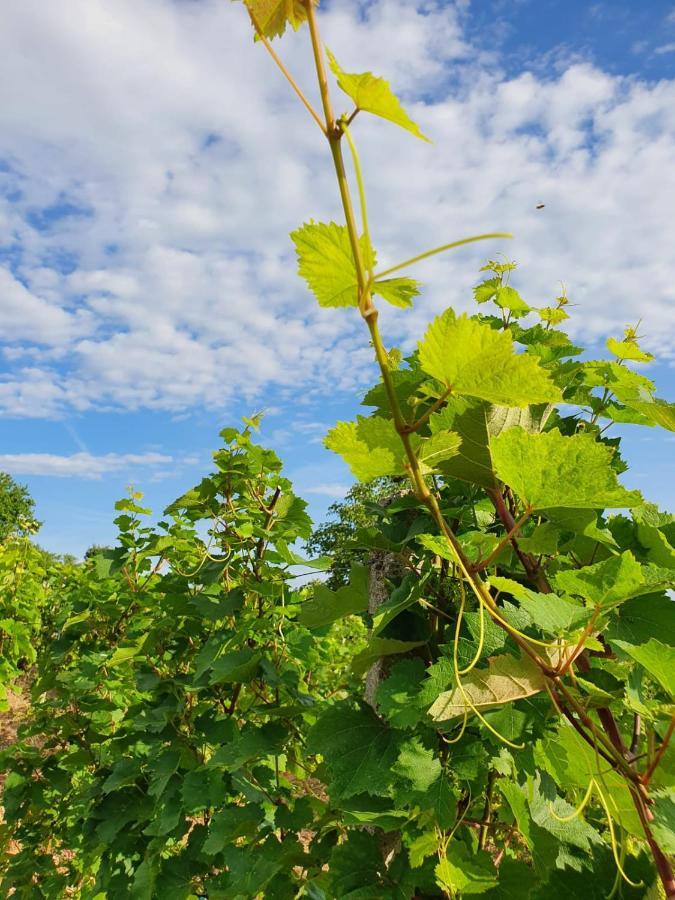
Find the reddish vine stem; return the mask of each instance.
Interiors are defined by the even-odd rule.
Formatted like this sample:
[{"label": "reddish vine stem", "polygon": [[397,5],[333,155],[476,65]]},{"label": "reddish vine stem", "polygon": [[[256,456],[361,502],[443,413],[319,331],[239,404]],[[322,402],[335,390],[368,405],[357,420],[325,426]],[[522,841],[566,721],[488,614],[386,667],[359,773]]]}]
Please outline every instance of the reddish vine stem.
[{"label": "reddish vine stem", "polygon": [[509,534],[511,543],[529,579],[538,589],[542,593],[552,593],[551,587],[542,569],[530,555],[523,552],[518,544],[515,532],[517,523],[512,513],[507,507],[500,491],[496,487],[485,491],[493,504],[499,518]]}]

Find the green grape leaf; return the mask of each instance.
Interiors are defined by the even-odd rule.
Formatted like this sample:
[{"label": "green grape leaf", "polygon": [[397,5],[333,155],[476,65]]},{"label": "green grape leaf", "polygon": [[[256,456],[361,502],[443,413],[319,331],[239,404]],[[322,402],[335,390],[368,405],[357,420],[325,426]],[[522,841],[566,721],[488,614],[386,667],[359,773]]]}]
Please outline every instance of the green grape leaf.
[{"label": "green grape leaf", "polygon": [[407,277],[397,277],[381,280],[376,280],[372,283],[371,290],[372,293],[382,297],[385,301],[396,307],[405,308],[412,306],[414,297],[419,295],[420,291],[418,282],[411,278]]},{"label": "green grape leaf", "polygon": [[[653,591],[659,587],[668,585],[669,570],[661,570],[651,566],[644,566],[638,562],[630,551],[625,551],[620,555],[611,557],[596,564],[575,570],[562,571],[555,576],[555,583],[558,588],[569,594],[581,597],[591,606],[609,609],[629,599]],[[660,577],[665,580],[659,583]]]},{"label": "green grape leaf", "polygon": [[561,636],[585,623],[590,617],[591,611],[579,604],[553,593],[543,594],[532,591],[523,585],[508,578],[497,576],[490,576],[490,585],[502,591],[509,593],[519,601],[520,607],[537,627],[546,633]]},{"label": "green grape leaf", "polygon": [[405,471],[403,464],[404,449],[391,420],[375,417],[368,418],[357,416],[357,422],[340,422],[328,432],[324,442],[326,447],[341,456],[349,466],[355,477],[361,481],[367,482],[382,476],[403,475]]},{"label": "green grape leaf", "polygon": [[488,668],[476,668],[461,679],[462,689],[457,687],[438,696],[428,712],[434,721],[442,722],[472,712],[471,704],[481,712],[501,706],[505,704],[537,694],[545,688],[545,679],[540,669],[526,657],[518,659],[509,655],[503,655],[489,659]]},{"label": "green grape leaf", "polygon": [[613,646],[617,647],[645,668],[662,686],[670,695],[675,697],[675,648],[664,643],[654,638],[650,638],[647,642],[636,645],[615,638],[611,641]]},{"label": "green grape leaf", "polygon": [[351,668],[356,675],[364,672],[381,657],[404,654],[424,644],[426,641],[404,641],[392,638],[386,638],[373,636],[369,641],[366,647],[353,658]]},{"label": "green grape leaf", "polygon": [[415,869],[420,867],[428,857],[436,855],[439,845],[439,837],[435,831],[426,831],[410,842],[407,846],[408,854],[411,868]]},{"label": "green grape leaf", "polygon": [[573,845],[586,852],[590,851],[592,844],[602,842],[599,834],[583,818],[578,817],[562,822],[558,820],[574,813],[574,808],[557,794],[554,781],[547,773],[537,772],[535,777],[530,776],[522,789],[527,799],[532,819],[539,827],[543,828],[559,840]]},{"label": "green grape leaf", "polygon": [[529,431],[539,431],[552,409],[549,405],[519,408],[479,403],[457,411],[449,406],[430,417],[429,426],[433,434],[449,428],[459,436],[461,442],[457,454],[443,462],[440,467],[442,474],[477,484],[485,488],[497,487],[497,480],[493,470],[490,443],[490,436],[496,436],[509,428],[519,425]]},{"label": "green grape leaf", "polygon": [[322,715],[310,731],[308,737],[308,752],[322,755],[331,776],[329,791],[334,800],[361,794],[371,794],[377,796],[388,796],[389,786],[387,775],[398,756],[400,738],[398,733],[387,727],[368,706],[355,708],[346,700],[329,707]]},{"label": "green grape leaf", "polygon": [[422,439],[416,454],[423,474],[428,474],[439,470],[448,460],[457,455],[461,444],[461,439],[458,434],[450,431],[436,431],[431,437]]},{"label": "green grape leaf", "polygon": [[[299,266],[298,271],[322,307],[345,307],[358,305],[358,291],[356,270],[347,228],[332,222],[327,224],[310,221],[290,234],[295,245]],[[361,246],[363,251],[366,246],[362,238]]]},{"label": "green grape leaf", "polygon": [[248,647],[241,648],[221,655],[210,665],[211,673],[209,681],[211,685],[226,683],[245,683],[251,681],[257,673],[262,657],[262,651],[255,651]]},{"label": "green grape leaf", "polygon": [[562,308],[556,307],[546,307],[540,308],[537,311],[542,321],[549,323],[554,326],[569,318],[569,314]]},{"label": "green grape leaf", "polygon": [[660,426],[669,431],[675,431],[675,404],[666,401],[655,397],[653,400],[647,401],[630,399],[622,401],[627,405],[648,419],[652,423]]},{"label": "green grape leaf", "polygon": [[525,315],[530,311],[530,307],[523,299],[517,290],[510,286],[502,286],[497,289],[495,293],[495,303],[501,308],[507,309],[514,315],[518,316]]},{"label": "green grape leaf", "polygon": [[671,855],[675,854],[675,791],[672,787],[652,792],[654,804],[650,809],[654,816],[654,821],[649,825],[663,852]]},{"label": "green grape leaf", "polygon": [[673,604],[671,599],[664,595],[652,595],[630,600],[618,608],[615,615],[610,621],[605,633],[606,639],[612,643],[616,639],[626,641],[632,644],[644,644],[652,637],[675,646],[675,620],[673,616]]},{"label": "green grape leaf", "polygon": [[455,822],[457,814],[457,800],[448,775],[443,771],[439,776],[430,786],[425,799],[419,798],[418,801],[421,807],[425,808],[428,803],[433,810],[436,822],[441,829],[449,830]]},{"label": "green grape leaf", "polygon": [[404,741],[401,745],[398,757],[392,768],[393,773],[399,778],[403,780],[413,792],[426,793],[440,779],[442,772],[440,761],[433,751],[425,747],[419,737],[414,737]]},{"label": "green grape leaf", "polygon": [[135,658],[142,652],[149,637],[149,632],[139,638],[134,644],[125,646],[119,646],[114,652],[106,664],[108,668],[117,666]]},{"label": "green grape leaf", "polygon": [[423,371],[436,379],[454,394],[472,397],[511,407],[522,407],[531,404],[556,401],[561,397],[560,390],[550,379],[548,372],[540,367],[536,358],[528,354],[515,354],[511,335],[506,331],[496,331],[487,324],[479,322],[464,315],[458,317],[449,309],[431,323],[419,348],[419,360]]},{"label": "green grape leaf", "polygon": [[357,74],[344,72],[339,65],[331,52],[327,50],[328,59],[330,67],[337,80],[339,86],[354,102],[357,109],[376,115],[393,123],[410,132],[417,137],[428,142],[428,138],[424,136],[417,125],[410,119],[386,80],[369,72]]},{"label": "green grape leaf", "polygon": [[473,292],[475,301],[480,304],[487,302],[493,299],[501,284],[501,279],[498,277],[494,277],[484,281],[473,288]]},{"label": "green grape leaf", "polygon": [[391,667],[388,677],[382,680],[377,688],[376,697],[377,709],[390,723],[394,727],[403,729],[413,727],[418,723],[422,715],[421,710],[416,707],[415,703],[425,672],[424,663],[420,658],[402,660]]},{"label": "green grape leaf", "polygon": [[289,23],[295,31],[307,19],[306,3],[301,0],[244,0],[244,4],[249,11],[254,22],[266,38],[272,39],[283,35]]},{"label": "green grape leaf", "polygon": [[457,841],[452,841],[449,846],[445,855],[437,865],[435,869],[436,883],[453,897],[459,892],[464,896],[484,893],[497,885],[498,881],[498,874],[487,852],[482,851],[472,854],[465,845]]},{"label": "green grape leaf", "polygon": [[540,510],[548,507],[601,508],[632,507],[644,502],[638,491],[628,491],[619,484],[615,473],[611,466],[612,450],[594,439],[590,434],[563,435],[556,429],[541,433],[529,433],[518,427],[509,429],[491,440],[492,456],[496,472],[500,479],[511,487],[530,509]]},{"label": "green grape leaf", "polygon": [[[318,223],[311,220],[290,234],[296,249],[299,275],[303,278],[321,307],[345,307],[358,305],[358,279],[349,234],[347,227],[334,222]],[[371,287],[372,293],[380,295],[386,301],[397,307],[407,307],[412,305],[412,298],[419,294],[419,284],[409,277],[397,277],[376,282]],[[372,265],[376,265],[376,253],[369,249],[364,235],[360,240],[361,259],[370,258]]]},{"label": "green grape leaf", "polygon": [[611,337],[606,340],[606,345],[609,351],[620,360],[628,360],[638,362],[651,362],[654,358],[652,354],[642,351],[636,342],[632,340],[618,341]]},{"label": "green grape leaf", "polygon": [[209,824],[209,834],[203,846],[203,851],[210,856],[222,851],[226,845],[233,843],[240,837],[254,837],[264,817],[264,812],[262,808],[254,804],[248,804],[244,806],[229,806],[216,812]]},{"label": "green grape leaf", "polygon": [[318,582],[313,585],[313,597],[301,605],[298,620],[303,626],[311,629],[318,628],[328,625],[346,616],[360,613],[366,611],[368,607],[368,571],[365,567],[352,564],[349,583],[336,591],[332,591],[324,585]]}]

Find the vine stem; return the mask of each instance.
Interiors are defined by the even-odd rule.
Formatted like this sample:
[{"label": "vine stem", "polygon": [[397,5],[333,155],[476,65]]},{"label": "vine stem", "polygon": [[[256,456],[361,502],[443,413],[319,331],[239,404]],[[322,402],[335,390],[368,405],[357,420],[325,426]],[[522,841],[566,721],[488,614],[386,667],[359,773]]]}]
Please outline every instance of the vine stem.
[{"label": "vine stem", "polygon": [[298,97],[318,126],[325,135],[326,129],[319,115],[313,107],[287,68],[278,55],[265,35],[249,5],[246,4],[247,9],[254,29],[258,37]]},{"label": "vine stem", "polygon": [[[462,577],[470,586],[478,601],[495,619],[496,604],[486,584],[472,573],[470,564],[442,512],[436,498],[427,485],[410,441],[410,426],[403,417],[393,383],[386,350],[383,344],[378,325],[378,311],[373,304],[370,280],[367,276],[341,147],[342,129],[335,121],[328,84],[325,63],[314,6],[311,0],[304,0],[325,120],[325,132],[332,155],[356,272],[360,312],[367,324],[396,429],[399,434],[408,461],[407,468],[416,496],[426,505],[448,543]],[[645,800],[646,790],[637,774],[611,739],[599,731],[581,706],[558,677],[557,672],[534,651],[525,638],[513,629],[499,616],[497,620],[519,646],[539,667],[543,674],[555,684],[565,699],[596,740],[606,747],[615,765],[628,780],[659,874],[669,898],[675,896],[675,881],[668,861],[656,843],[649,827]],[[551,589],[543,572],[528,559],[525,569],[529,577],[539,582],[544,593],[550,593]],[[504,510],[511,519],[506,530],[511,531],[515,524],[499,491],[488,492],[502,520]],[[400,268],[450,246],[417,256],[394,268]],[[514,535],[512,542],[521,559],[528,558],[519,551]],[[390,269],[378,275],[390,274]],[[495,502],[497,494],[501,503]]]}]

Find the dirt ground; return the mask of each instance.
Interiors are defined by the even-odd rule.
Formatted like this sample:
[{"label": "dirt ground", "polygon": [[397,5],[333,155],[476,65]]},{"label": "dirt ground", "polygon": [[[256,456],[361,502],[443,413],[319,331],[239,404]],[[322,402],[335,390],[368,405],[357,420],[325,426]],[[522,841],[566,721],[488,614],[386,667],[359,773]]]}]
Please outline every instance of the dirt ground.
[{"label": "dirt ground", "polygon": [[19,685],[19,691],[15,692],[9,691],[8,695],[9,709],[7,712],[0,712],[0,750],[4,749],[8,746],[13,743],[16,738],[18,727],[25,718],[29,709],[30,699],[27,685]]}]

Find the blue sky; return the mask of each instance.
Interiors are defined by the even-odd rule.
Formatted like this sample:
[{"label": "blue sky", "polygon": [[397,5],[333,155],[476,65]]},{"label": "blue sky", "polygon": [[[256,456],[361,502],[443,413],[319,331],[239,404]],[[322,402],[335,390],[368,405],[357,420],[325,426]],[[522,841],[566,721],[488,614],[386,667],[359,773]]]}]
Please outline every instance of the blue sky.
[{"label": "blue sky", "polygon": [[[288,232],[310,216],[325,220],[340,214],[322,143],[259,46],[252,46],[240,6],[210,0],[53,0],[7,0],[0,48],[0,261],[0,466],[29,485],[44,524],[39,541],[51,550],[81,554],[92,543],[112,540],[113,503],[132,482],[157,512],[207,470],[220,428],[255,410],[267,408],[261,439],[277,449],[317,520],[349,484],[349,473],[320,443],[336,418],[351,418],[374,372],[361,324],[350,312],[318,310],[295,275]],[[672,2],[568,2],[533,0],[454,3],[346,0],[323,5],[324,38],[347,70],[371,69],[389,78],[434,144],[430,148],[381,123],[358,122],[375,242],[384,263],[470,232],[506,227],[517,237],[501,249],[520,261],[516,284],[534,306],[555,298],[562,279],[576,308],[570,331],[600,357],[605,337],[641,317],[645,343],[661,361],[648,370],[665,398],[675,395],[675,318],[672,219],[675,198],[675,7]],[[410,350],[430,319],[447,305],[467,310],[485,248],[427,262],[417,273],[427,289],[411,314],[388,311],[382,320],[389,341]],[[633,467],[625,481],[665,507],[675,507],[671,435],[663,431],[626,428],[625,454]],[[278,46],[310,94],[314,91],[303,32]]]}]

